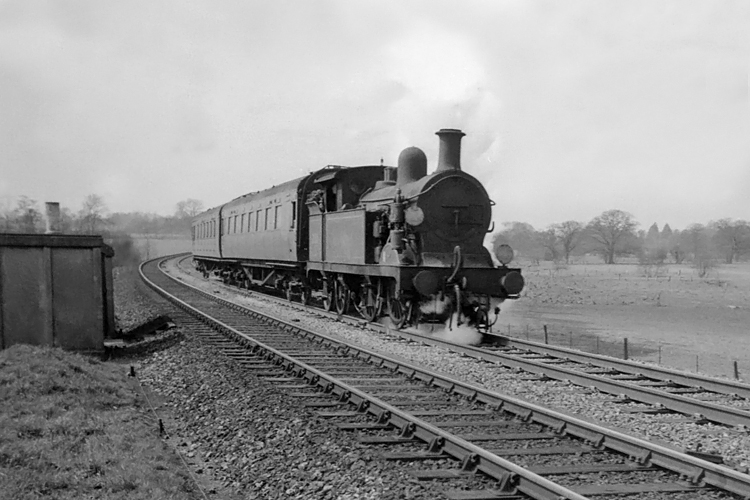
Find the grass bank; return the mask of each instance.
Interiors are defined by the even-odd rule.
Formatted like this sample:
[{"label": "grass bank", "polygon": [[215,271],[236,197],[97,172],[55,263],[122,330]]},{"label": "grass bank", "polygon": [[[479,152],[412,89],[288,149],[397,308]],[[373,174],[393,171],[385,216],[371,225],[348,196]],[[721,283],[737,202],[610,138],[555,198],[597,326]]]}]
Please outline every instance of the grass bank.
[{"label": "grass bank", "polygon": [[126,377],[128,367],[118,364],[100,362],[94,359],[49,348],[17,345],[0,352],[0,499],[31,499],[44,498],[67,499],[102,498],[113,499],[198,499],[200,495],[178,456],[159,438],[157,425],[134,379]]}]

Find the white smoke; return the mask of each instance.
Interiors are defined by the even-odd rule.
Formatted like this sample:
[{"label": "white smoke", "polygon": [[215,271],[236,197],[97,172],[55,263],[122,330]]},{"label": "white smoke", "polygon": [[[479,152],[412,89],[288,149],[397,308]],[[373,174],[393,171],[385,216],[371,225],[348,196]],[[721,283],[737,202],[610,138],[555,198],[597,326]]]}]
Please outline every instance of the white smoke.
[{"label": "white smoke", "polygon": [[435,330],[431,335],[439,339],[464,345],[477,345],[481,343],[482,339],[482,334],[477,331],[476,328],[465,323],[457,325],[458,314],[455,312],[446,324]]}]

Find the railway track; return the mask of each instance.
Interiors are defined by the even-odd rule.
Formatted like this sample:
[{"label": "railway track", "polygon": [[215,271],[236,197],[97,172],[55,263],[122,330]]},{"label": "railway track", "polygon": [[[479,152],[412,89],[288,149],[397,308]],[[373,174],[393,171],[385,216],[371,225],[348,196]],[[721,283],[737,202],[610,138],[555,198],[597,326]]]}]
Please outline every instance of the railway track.
[{"label": "railway track", "polygon": [[[468,346],[442,339],[414,329],[392,330],[380,323],[367,323],[368,327],[397,334],[401,337],[428,345],[439,346],[486,362],[532,373],[544,379],[565,381],[616,396],[615,404],[624,404],[632,413],[679,414],[685,422],[710,422],[750,430],[750,385],[728,380],[716,379],[695,374],[558,347],[496,335],[488,336],[488,343],[480,346]],[[357,317],[343,317],[317,309],[316,313],[362,325],[364,319]],[[298,303],[289,303],[292,307],[309,308]]]},{"label": "railway track", "polygon": [[482,473],[488,478],[482,489],[448,491],[448,498],[500,498],[579,499],[608,494],[650,494],[652,498],[711,498],[718,490],[746,497],[750,494],[750,477],[726,467],[519,400],[481,389],[448,377],[350,345],[282,321],[267,318],[164,275],[155,260],[141,266],[145,282],[222,335],[203,329],[204,336],[254,373],[296,391],[291,394],[341,427],[361,433],[360,441],[382,449],[382,458],[407,462],[412,474],[419,479],[459,480]]}]

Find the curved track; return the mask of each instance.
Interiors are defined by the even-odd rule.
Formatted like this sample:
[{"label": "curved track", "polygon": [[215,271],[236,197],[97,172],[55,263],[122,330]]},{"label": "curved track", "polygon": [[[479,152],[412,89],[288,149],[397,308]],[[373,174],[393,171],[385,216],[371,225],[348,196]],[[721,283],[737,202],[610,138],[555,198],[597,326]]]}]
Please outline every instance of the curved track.
[{"label": "curved track", "polygon": [[[393,330],[379,323],[368,323],[368,327],[397,334],[405,338],[427,344],[440,346],[488,362],[526,371],[553,380],[562,380],[617,396],[615,403],[643,403],[642,407],[633,407],[632,412],[655,413],[678,413],[699,423],[705,421],[731,426],[750,428],[750,385],[729,380],[717,379],[657,366],[622,360],[549,345],[492,335],[486,337],[488,343],[480,346],[468,346],[434,337],[428,333],[413,329]],[[358,324],[365,322],[361,317],[344,317],[317,309],[317,313]],[[295,307],[309,308],[299,303],[289,303]]]},{"label": "curved track", "polygon": [[[343,427],[365,433],[361,441],[375,446],[392,448],[382,457],[410,462],[413,475],[421,479],[459,478],[481,471],[493,480],[492,485],[478,492],[461,491],[448,498],[496,498],[581,499],[591,495],[652,492],[650,498],[668,498],[677,492],[689,492],[691,498],[700,498],[703,492],[718,489],[742,495],[750,494],[750,476],[733,470],[560,413],[470,385],[327,337],[246,309],[170,278],[161,272],[155,260],[141,266],[145,281],[184,310],[225,335],[207,334],[211,341],[225,346],[227,353],[260,375],[286,383],[296,382],[303,391],[296,397],[336,411],[321,411],[321,416],[334,419]],[[607,472],[605,484],[601,484],[601,472]]]}]

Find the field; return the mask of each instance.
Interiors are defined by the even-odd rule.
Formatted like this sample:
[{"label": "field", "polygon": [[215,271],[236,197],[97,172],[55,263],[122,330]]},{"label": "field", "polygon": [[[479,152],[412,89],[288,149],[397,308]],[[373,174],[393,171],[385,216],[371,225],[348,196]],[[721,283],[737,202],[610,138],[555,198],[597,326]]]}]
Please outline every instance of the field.
[{"label": "field", "polygon": [[630,357],[714,375],[734,376],[734,360],[743,379],[750,380],[750,263],[717,266],[701,279],[696,270],[687,265],[667,265],[658,267],[645,267],[634,264],[577,264],[562,266],[551,264],[522,265],[527,284],[521,300],[504,302],[501,318],[494,329],[532,340],[543,340],[543,326],[547,324],[551,343],[576,347],[618,355],[623,354],[623,339],[627,338]]},{"label": "field", "polygon": [[164,236],[158,235],[132,235],[135,246],[140,253],[142,260],[147,260],[159,257],[191,251],[191,241],[189,237]]}]

